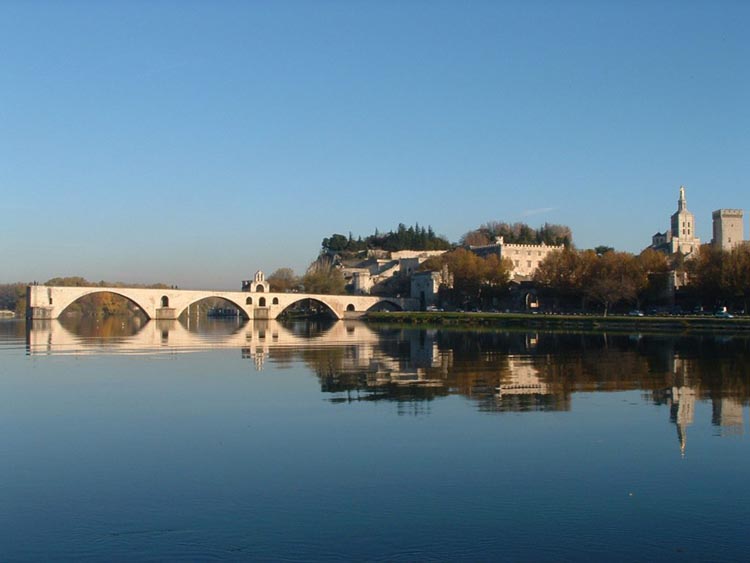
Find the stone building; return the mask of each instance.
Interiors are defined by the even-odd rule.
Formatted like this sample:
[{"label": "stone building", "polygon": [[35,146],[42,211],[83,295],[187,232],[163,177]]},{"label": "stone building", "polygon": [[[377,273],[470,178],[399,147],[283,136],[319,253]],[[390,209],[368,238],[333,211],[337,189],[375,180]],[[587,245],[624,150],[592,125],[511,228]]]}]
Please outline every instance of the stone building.
[{"label": "stone building", "polygon": [[739,209],[720,209],[712,212],[713,226],[713,235],[712,244],[716,247],[722,250],[728,251],[744,243],[744,223],[743,210]]},{"label": "stone building", "polygon": [[441,288],[453,288],[453,277],[448,270],[447,265],[440,271],[429,271],[415,272],[411,275],[410,284],[410,297],[420,300],[420,309],[424,310],[427,307],[437,305],[439,301],[439,292]]},{"label": "stone building", "polygon": [[433,251],[404,250],[391,252],[385,251],[368,252],[368,258],[364,260],[355,260],[341,266],[341,270],[345,279],[351,286],[353,293],[359,295],[367,295],[382,289],[387,290],[386,285],[390,282],[400,281],[407,285],[411,275],[417,272],[420,264],[431,257],[442,255],[445,250]]},{"label": "stone building", "polygon": [[503,237],[497,237],[496,242],[493,244],[482,246],[471,246],[470,250],[480,256],[485,257],[491,254],[496,254],[501,258],[507,258],[511,260],[513,264],[513,268],[511,272],[511,278],[516,279],[531,278],[540,264],[551,252],[560,251],[564,249],[564,245],[528,244],[519,244],[505,243]]},{"label": "stone building", "polygon": [[698,255],[700,244],[700,239],[696,236],[695,219],[693,213],[688,210],[687,206],[684,186],[681,186],[679,192],[678,207],[676,212],[671,216],[670,229],[664,233],[656,233],[652,238],[651,248],[671,255],[672,254],[680,253],[685,256]]}]

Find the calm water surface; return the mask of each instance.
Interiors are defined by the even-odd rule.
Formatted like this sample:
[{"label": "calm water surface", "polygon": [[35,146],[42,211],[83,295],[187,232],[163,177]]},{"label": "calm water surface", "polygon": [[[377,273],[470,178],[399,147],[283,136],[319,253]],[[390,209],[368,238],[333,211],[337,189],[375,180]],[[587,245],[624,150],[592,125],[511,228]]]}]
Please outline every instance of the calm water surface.
[{"label": "calm water surface", "polygon": [[282,325],[274,322],[137,323],[110,319],[98,322],[50,322],[27,328],[20,321],[0,321],[0,560],[561,560],[746,560],[750,544],[747,525],[750,514],[750,447],[746,426],[750,379],[750,341],[742,337],[486,332],[387,329],[356,323]]}]

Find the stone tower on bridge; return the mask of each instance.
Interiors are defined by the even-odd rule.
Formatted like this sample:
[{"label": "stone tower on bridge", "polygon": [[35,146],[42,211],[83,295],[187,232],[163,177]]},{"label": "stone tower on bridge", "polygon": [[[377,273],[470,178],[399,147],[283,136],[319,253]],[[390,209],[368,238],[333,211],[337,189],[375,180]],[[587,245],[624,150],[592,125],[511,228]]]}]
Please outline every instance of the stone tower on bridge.
[{"label": "stone tower on bridge", "polygon": [[266,293],[270,292],[270,284],[265,279],[264,273],[259,269],[255,274],[253,280],[242,280],[242,291],[247,292],[262,293]]}]

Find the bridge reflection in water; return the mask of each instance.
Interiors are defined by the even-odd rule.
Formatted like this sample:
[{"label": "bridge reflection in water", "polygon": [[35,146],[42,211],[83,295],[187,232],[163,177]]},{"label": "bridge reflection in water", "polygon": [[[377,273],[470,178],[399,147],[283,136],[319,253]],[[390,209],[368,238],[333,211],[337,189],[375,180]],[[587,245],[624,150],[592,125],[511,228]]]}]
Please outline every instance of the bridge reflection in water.
[{"label": "bridge reflection in water", "polygon": [[334,402],[395,400],[404,414],[428,414],[431,400],[457,394],[472,400],[482,412],[564,411],[572,409],[575,393],[590,392],[640,391],[643,401],[668,407],[668,419],[675,427],[680,450],[685,455],[688,429],[694,422],[697,402],[711,402],[712,422],[722,437],[744,434],[744,409],[750,399],[750,341],[744,337],[655,336],[592,334],[449,331],[373,327],[359,321],[341,321],[325,324],[302,322],[286,324],[275,321],[219,321],[187,326],[177,321],[154,321],[132,325],[116,320],[107,325],[84,328],[55,320],[31,322],[27,331],[27,353],[31,355],[71,354],[75,355],[181,353],[220,348],[236,349],[261,372],[268,361],[282,366],[302,362],[317,375],[322,390]]}]

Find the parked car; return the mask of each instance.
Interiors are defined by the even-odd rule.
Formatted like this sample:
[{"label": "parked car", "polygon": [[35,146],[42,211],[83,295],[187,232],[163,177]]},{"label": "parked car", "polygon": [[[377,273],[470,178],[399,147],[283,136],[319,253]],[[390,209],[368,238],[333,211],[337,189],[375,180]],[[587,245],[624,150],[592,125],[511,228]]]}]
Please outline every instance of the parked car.
[{"label": "parked car", "polygon": [[637,310],[632,310],[628,312],[628,316],[643,317],[644,315],[643,311],[639,310],[635,309]]}]

